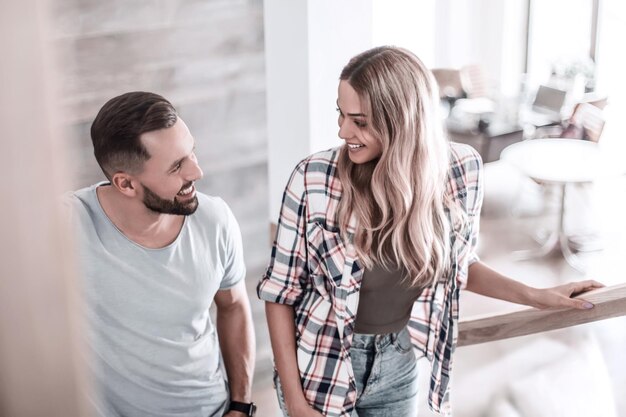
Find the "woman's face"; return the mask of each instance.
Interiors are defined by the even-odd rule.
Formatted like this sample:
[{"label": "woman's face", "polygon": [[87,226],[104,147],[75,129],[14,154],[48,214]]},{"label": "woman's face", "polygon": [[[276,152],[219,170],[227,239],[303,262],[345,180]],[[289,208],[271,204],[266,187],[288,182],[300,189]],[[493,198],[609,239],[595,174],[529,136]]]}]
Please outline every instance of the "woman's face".
[{"label": "woman's face", "polygon": [[379,157],[382,153],[382,144],[377,138],[373,137],[369,128],[369,124],[371,121],[371,116],[364,113],[361,106],[360,99],[357,93],[347,81],[341,80],[339,84],[338,91],[337,109],[339,113],[338,118],[339,131],[338,136],[345,141],[348,148],[348,154],[351,161],[356,164],[362,164],[373,160]]}]

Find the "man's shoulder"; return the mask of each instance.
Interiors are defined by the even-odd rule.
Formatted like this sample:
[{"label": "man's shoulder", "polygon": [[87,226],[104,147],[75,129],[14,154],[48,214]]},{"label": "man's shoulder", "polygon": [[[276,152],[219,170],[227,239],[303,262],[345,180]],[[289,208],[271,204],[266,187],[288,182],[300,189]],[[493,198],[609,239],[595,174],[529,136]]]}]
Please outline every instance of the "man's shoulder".
[{"label": "man's shoulder", "polygon": [[239,233],[239,225],[232,211],[228,205],[221,197],[213,196],[198,192],[197,194],[198,202],[198,208],[190,217],[187,223],[188,227],[194,230],[197,238],[201,240],[212,241],[216,239],[221,242],[226,241],[231,238],[234,234]]},{"label": "man's shoulder", "polygon": [[192,216],[196,219],[202,222],[208,222],[212,224],[223,224],[228,222],[229,216],[231,216],[231,209],[221,197],[209,195],[201,192],[197,192],[198,203],[198,207],[196,211]]},{"label": "man's shoulder", "polygon": [[95,188],[101,184],[94,184],[90,186],[76,190],[66,192],[61,196],[60,201],[63,207],[72,217],[78,214],[92,211],[94,203],[97,199],[95,195]]}]

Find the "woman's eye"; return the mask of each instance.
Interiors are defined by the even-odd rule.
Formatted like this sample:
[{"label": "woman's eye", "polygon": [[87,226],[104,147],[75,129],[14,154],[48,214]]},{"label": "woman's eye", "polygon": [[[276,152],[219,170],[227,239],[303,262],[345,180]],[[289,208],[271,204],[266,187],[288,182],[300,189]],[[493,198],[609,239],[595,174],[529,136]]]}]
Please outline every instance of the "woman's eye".
[{"label": "woman's eye", "polygon": [[354,122],[356,126],[361,127],[359,128],[363,128],[367,126],[366,122],[358,120],[355,120]]}]

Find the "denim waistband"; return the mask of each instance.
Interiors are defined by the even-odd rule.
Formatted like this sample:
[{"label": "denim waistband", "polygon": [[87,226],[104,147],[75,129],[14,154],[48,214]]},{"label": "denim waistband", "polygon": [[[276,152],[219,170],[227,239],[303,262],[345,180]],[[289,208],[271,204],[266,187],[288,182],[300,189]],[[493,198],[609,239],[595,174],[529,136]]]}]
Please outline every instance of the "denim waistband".
[{"label": "denim waistband", "polygon": [[362,349],[375,351],[379,351],[383,349],[397,340],[400,334],[407,331],[406,327],[399,332],[384,334],[375,335],[373,334],[365,334],[355,333],[353,336],[352,347]]}]

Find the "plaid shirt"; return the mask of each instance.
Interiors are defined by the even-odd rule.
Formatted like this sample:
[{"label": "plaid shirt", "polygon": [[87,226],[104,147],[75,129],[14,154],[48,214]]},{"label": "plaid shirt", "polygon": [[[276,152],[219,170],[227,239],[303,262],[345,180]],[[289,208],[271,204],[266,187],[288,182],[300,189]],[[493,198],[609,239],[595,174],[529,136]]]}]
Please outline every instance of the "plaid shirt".
[{"label": "plaid shirt", "polygon": [[[336,213],[343,190],[337,172],[338,148],[314,154],[300,162],[293,171],[284,193],[278,227],[269,265],[257,288],[259,298],[266,301],[294,306],[296,331],[297,359],[304,395],[309,403],[326,416],[349,417],[358,398],[349,354],[358,304],[360,284],[363,272],[353,245],[340,237]],[[469,146],[452,143],[450,147],[450,169],[448,179],[448,191],[467,213],[469,220],[466,229],[452,231],[450,235],[451,259],[451,272],[422,293],[414,303],[408,327],[414,347],[427,357],[432,366],[429,395],[429,405],[436,413],[449,414],[449,383],[452,358],[457,338],[459,291],[466,281],[468,265],[478,260],[475,254],[482,200],[482,163],[477,153]],[[354,218],[347,234],[351,237],[354,232],[355,223]]]}]

